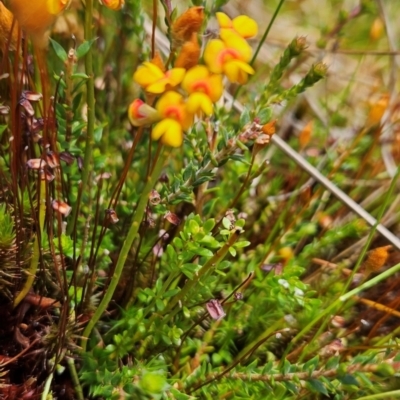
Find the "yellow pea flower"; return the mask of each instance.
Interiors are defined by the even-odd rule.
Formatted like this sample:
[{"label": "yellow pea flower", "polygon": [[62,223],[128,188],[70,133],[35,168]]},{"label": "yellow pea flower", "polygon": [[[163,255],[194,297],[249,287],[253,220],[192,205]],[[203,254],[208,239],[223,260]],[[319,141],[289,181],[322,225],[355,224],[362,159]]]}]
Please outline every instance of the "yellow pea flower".
[{"label": "yellow pea flower", "polygon": [[207,45],[204,54],[204,59],[211,72],[218,74],[224,73],[231,82],[236,82],[240,84],[246,83],[249,74],[254,74],[254,70],[248,63],[251,57],[251,48],[244,39],[235,34],[227,33],[225,41],[219,39],[211,40]]},{"label": "yellow pea flower", "polygon": [[237,34],[243,38],[246,39],[256,36],[258,32],[258,27],[256,22],[251,18],[245,15],[238,16],[232,20],[224,13],[220,12],[217,12],[216,15],[220,28],[221,33],[228,31],[233,32]]},{"label": "yellow pea flower", "polygon": [[223,91],[222,76],[218,74],[211,74],[207,67],[199,65],[190,69],[186,74],[182,82],[181,86],[189,95],[187,103],[187,108],[190,113],[195,114],[202,112],[207,115],[212,115],[213,107],[212,103],[218,101],[221,96]]},{"label": "yellow pea flower", "polygon": [[193,115],[188,112],[185,102],[181,94],[171,91],[164,93],[155,106],[158,112],[163,119],[155,125],[152,131],[152,140],[160,140],[165,145],[172,147],[180,147],[183,142],[183,131],[189,129],[193,123]]},{"label": "yellow pea flower", "polygon": [[206,94],[197,92],[190,94],[187,100],[187,110],[191,113],[195,115],[199,115],[204,114],[208,116],[212,115],[213,111],[213,105],[210,99]]},{"label": "yellow pea flower", "polygon": [[152,139],[156,141],[160,139],[161,143],[167,146],[172,147],[180,147],[183,142],[183,135],[182,126],[175,120],[171,118],[166,118],[161,121],[153,128],[152,133]]},{"label": "yellow pea flower", "polygon": [[182,80],[184,76],[185,72],[185,68],[173,68],[165,72],[164,72],[156,65],[150,62],[145,62],[141,65],[140,65],[134,74],[133,79],[148,92],[158,94],[162,93],[178,85]]}]

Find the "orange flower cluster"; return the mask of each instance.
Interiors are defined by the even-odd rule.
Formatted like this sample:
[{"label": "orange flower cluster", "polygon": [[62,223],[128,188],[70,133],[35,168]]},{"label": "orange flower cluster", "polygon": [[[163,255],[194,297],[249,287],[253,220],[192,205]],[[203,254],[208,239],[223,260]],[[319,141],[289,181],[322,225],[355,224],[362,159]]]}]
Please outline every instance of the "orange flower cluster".
[{"label": "orange flower cluster", "polygon": [[135,126],[144,126],[156,123],[152,130],[152,140],[159,140],[165,145],[178,148],[183,142],[183,133],[193,125],[195,117],[208,116],[213,115],[213,104],[219,100],[223,92],[223,74],[231,81],[241,84],[245,83],[249,74],[253,74],[254,70],[248,63],[251,57],[252,51],[245,39],[257,35],[257,25],[255,21],[246,16],[240,16],[232,20],[226,15],[222,13],[217,13],[217,17],[220,27],[220,38],[209,41],[205,48],[203,56],[205,65],[200,64],[200,49],[198,35],[204,20],[204,12],[203,7],[192,7],[179,17],[171,26],[172,43],[174,47],[180,50],[173,67],[167,70],[161,58],[158,54],[149,62],[145,62],[137,68],[133,76],[134,81],[140,85],[151,99],[156,98],[155,109],[137,98],[129,105],[128,114],[131,123]]},{"label": "orange flower cluster", "polygon": [[10,9],[18,22],[20,27],[28,33],[37,44],[42,45],[46,43],[45,32],[55,20],[56,16],[64,10],[69,4],[71,0],[37,0],[33,1],[23,0],[13,0],[9,2],[10,4]]}]

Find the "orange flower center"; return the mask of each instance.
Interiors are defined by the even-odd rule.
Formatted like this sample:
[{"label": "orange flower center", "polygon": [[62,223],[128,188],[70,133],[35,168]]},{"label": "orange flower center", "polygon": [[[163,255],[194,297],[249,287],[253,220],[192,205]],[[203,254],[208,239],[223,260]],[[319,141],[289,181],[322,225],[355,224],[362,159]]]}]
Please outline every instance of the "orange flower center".
[{"label": "orange flower center", "polygon": [[228,48],[221,51],[218,56],[218,61],[222,64],[223,64],[230,61],[234,59],[240,59],[240,53],[236,50],[232,48]]},{"label": "orange flower center", "polygon": [[178,121],[182,121],[183,119],[182,111],[181,107],[177,106],[170,106],[165,112],[165,117],[174,119]]},{"label": "orange flower center", "polygon": [[208,95],[209,95],[210,91],[210,87],[208,83],[205,81],[201,81],[194,83],[192,87],[192,90],[198,92],[202,92]]}]

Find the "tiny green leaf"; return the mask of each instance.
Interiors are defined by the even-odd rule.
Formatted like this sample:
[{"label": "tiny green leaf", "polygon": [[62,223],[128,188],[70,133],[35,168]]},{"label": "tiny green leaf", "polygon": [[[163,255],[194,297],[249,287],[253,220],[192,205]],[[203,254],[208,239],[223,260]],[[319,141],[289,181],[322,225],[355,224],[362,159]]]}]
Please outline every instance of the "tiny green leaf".
[{"label": "tiny green leaf", "polygon": [[71,75],[71,77],[72,79],[79,78],[87,80],[89,78],[87,74],[83,73],[75,73]]},{"label": "tiny green leaf", "polygon": [[61,45],[53,39],[49,38],[52,46],[57,56],[60,60],[64,62],[66,61],[68,57],[67,53]]},{"label": "tiny green leaf", "polygon": [[307,386],[311,389],[310,390],[316,393],[320,393],[326,396],[330,395],[329,394],[324,384],[320,381],[316,379],[311,379],[307,382]]},{"label": "tiny green leaf", "polygon": [[76,55],[78,59],[81,58],[87,54],[87,53],[90,49],[92,45],[97,39],[98,38],[95,38],[89,41],[86,41],[79,46],[76,51]]}]

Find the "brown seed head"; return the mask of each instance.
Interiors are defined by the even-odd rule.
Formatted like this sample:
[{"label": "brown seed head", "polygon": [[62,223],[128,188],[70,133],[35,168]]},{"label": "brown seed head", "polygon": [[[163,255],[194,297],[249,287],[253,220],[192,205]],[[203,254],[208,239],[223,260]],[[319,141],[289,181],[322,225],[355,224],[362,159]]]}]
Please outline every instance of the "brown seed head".
[{"label": "brown seed head", "polygon": [[171,31],[175,46],[179,47],[185,42],[190,41],[193,33],[198,33],[202,25],[204,18],[204,7],[191,7],[174,21],[172,25]]},{"label": "brown seed head", "polygon": [[199,61],[200,55],[200,48],[197,37],[197,33],[192,33],[192,39],[184,43],[180,52],[177,58],[174,66],[177,68],[182,68],[189,69],[197,65]]},{"label": "brown seed head", "polygon": [[164,62],[161,57],[160,53],[157,51],[156,51],[154,56],[150,62],[158,67],[164,72],[165,72],[165,67]]},{"label": "brown seed head", "polygon": [[363,266],[368,272],[375,272],[380,270],[385,264],[389,256],[388,250],[392,247],[389,245],[390,246],[379,247],[374,249],[369,252],[367,258],[364,263]]},{"label": "brown seed head", "polygon": [[267,123],[268,124],[263,125],[262,130],[266,135],[272,136],[276,131],[276,120],[273,120]]}]

